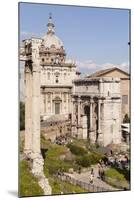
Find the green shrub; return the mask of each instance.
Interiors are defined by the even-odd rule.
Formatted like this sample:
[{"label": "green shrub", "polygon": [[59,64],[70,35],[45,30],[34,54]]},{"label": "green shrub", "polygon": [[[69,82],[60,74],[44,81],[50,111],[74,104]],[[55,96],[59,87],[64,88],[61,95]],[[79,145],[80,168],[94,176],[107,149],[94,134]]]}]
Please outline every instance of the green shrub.
[{"label": "green shrub", "polygon": [[83,155],[88,153],[87,150],[82,147],[72,144],[68,144],[67,146],[73,154],[78,155]]},{"label": "green shrub", "polygon": [[30,171],[30,169],[27,161],[21,161],[20,163],[19,170],[20,168],[19,181],[19,196],[21,197],[28,196],[32,196],[43,195],[44,193],[42,189],[38,184],[38,181],[36,177],[34,177]]},{"label": "green shrub", "polygon": [[84,167],[90,167],[91,163],[90,157],[87,153],[86,155],[82,156],[76,158],[76,163],[81,166]]},{"label": "green shrub", "polygon": [[92,153],[91,154],[90,152],[89,157],[91,164],[97,164],[102,158],[103,160],[103,156],[101,154],[94,152]]},{"label": "green shrub", "polygon": [[90,167],[90,166],[98,163],[101,158],[102,160],[102,155],[101,155],[97,153],[89,153],[91,154],[86,154],[82,156],[78,156],[76,159],[76,163],[81,166],[84,167]]}]

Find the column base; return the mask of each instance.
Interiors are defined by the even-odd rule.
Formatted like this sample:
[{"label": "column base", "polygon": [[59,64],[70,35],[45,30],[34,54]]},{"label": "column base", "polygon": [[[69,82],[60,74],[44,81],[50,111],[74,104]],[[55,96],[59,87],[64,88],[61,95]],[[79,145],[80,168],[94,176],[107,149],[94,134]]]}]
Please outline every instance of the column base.
[{"label": "column base", "polygon": [[73,138],[74,137],[78,134],[77,133],[76,126],[74,125],[73,124],[71,130],[72,134],[71,132]]},{"label": "column base", "polygon": [[101,130],[97,130],[97,134],[96,143],[101,146],[104,146],[103,135]]},{"label": "column base", "polygon": [[78,138],[81,139],[83,138],[83,134],[82,127],[80,126],[76,128],[78,129],[77,130]]},{"label": "column base", "polygon": [[32,172],[35,177],[38,177],[38,182],[40,186],[43,190],[44,191],[44,195],[51,195],[52,193],[52,189],[50,185],[49,186],[49,182],[48,180],[45,176],[43,170],[44,172],[43,168],[44,164],[44,160],[41,154],[39,153],[33,153],[32,156],[32,162],[33,160],[32,167]]},{"label": "column base", "polygon": [[45,174],[43,172],[44,160],[41,154],[39,153],[33,153],[32,156],[32,162],[33,160],[32,165],[32,173],[36,176],[41,176]]},{"label": "column base", "polygon": [[87,127],[83,127],[82,129],[82,133],[83,139],[88,139],[87,134]]},{"label": "column base", "polygon": [[92,130],[90,130],[89,133],[89,138],[92,144],[95,144],[96,143],[96,139],[95,132]]}]

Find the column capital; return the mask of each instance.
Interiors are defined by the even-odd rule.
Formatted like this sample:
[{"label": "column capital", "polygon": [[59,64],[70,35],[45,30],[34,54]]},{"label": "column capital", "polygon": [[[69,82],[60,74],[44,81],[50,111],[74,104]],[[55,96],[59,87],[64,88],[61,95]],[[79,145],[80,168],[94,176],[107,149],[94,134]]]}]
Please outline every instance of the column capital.
[{"label": "column capital", "polygon": [[102,101],[99,97],[98,99],[98,102],[99,104],[103,102]]},{"label": "column capital", "polygon": [[91,97],[89,103],[92,104],[94,103],[93,97],[92,99]]}]

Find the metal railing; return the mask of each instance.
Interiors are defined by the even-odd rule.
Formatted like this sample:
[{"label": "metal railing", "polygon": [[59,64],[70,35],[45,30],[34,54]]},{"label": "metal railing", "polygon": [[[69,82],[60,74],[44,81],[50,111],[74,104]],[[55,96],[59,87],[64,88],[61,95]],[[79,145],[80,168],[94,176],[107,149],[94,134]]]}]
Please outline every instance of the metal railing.
[{"label": "metal railing", "polygon": [[84,182],[82,181],[80,181],[70,176],[63,173],[64,174],[59,175],[61,174],[57,174],[56,177],[63,181],[71,183],[72,185],[76,185],[79,186],[84,189],[90,192],[97,192],[112,191],[109,189],[105,189],[107,188],[97,186],[93,184]]}]

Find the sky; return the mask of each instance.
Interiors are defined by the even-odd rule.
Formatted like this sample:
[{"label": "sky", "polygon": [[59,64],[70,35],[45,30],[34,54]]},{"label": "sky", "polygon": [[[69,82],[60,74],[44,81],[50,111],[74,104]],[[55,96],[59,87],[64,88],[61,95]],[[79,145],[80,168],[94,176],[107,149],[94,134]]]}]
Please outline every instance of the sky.
[{"label": "sky", "polygon": [[[47,26],[49,15],[49,13],[52,13],[52,19],[55,26],[55,33],[62,41],[67,54],[67,60],[75,60],[78,70],[82,72],[82,74],[89,74],[96,71],[103,69],[114,67],[118,67],[124,70],[129,72],[129,48],[128,44],[129,40],[129,10],[125,9],[118,9],[86,7],[74,6],[52,5],[45,4],[25,3],[20,3],[19,11],[20,37],[20,44],[23,39],[34,37],[42,37],[46,34],[47,30]],[[23,73],[23,64],[21,64],[22,68],[19,72]],[[21,73],[21,77],[23,78],[23,76]]]},{"label": "sky", "polygon": [[41,4],[24,3],[20,3],[20,42],[22,39],[29,38],[32,36],[39,37],[43,37],[46,33],[49,14],[51,11],[52,15],[53,21],[55,25],[55,32],[58,37],[63,41],[66,51],[67,55],[67,59],[74,59],[81,71],[88,73],[94,71],[98,67],[102,68],[111,67],[114,65],[121,67],[124,69],[128,70],[129,52],[129,48],[128,44],[129,40],[129,10],[117,9],[100,8],[68,6]]}]

